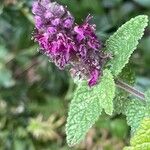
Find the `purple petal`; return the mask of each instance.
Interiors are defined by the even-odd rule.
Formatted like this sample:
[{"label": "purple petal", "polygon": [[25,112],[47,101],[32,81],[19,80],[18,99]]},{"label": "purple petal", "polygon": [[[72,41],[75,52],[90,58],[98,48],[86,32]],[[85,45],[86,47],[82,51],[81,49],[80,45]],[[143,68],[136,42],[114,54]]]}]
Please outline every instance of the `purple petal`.
[{"label": "purple petal", "polygon": [[75,21],[71,18],[67,19],[66,19],[63,24],[65,28],[71,28],[74,22]]},{"label": "purple petal", "polygon": [[43,22],[41,18],[42,17],[36,16],[34,17],[35,23],[35,25],[37,29],[41,29],[43,24]]},{"label": "purple petal", "polygon": [[51,21],[52,25],[57,26],[60,24],[60,20],[61,19],[57,18]]},{"label": "purple petal", "polygon": [[90,87],[96,85],[98,81],[100,74],[99,70],[95,69],[91,72],[90,76],[90,80],[89,78],[88,84]]},{"label": "purple petal", "polygon": [[44,13],[46,9],[38,2],[34,2],[32,8],[32,13],[36,15],[40,15],[39,16],[43,14]]},{"label": "purple petal", "polygon": [[79,26],[75,26],[74,29],[75,33],[77,33],[77,40],[80,42],[83,38],[84,40],[85,35],[84,37],[84,32],[82,28],[79,28]]},{"label": "purple petal", "polygon": [[47,11],[46,11],[44,16],[45,16],[46,19],[49,19],[53,17],[53,14],[51,12]]},{"label": "purple petal", "polygon": [[55,27],[48,27],[47,31],[50,35],[54,35],[57,31]]}]

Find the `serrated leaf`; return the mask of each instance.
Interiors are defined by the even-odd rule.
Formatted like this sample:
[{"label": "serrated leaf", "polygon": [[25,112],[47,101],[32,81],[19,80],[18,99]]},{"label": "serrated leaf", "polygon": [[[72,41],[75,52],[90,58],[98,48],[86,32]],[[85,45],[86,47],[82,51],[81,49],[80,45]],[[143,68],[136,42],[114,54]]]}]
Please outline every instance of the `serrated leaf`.
[{"label": "serrated leaf", "polygon": [[[113,102],[114,104],[114,112],[118,114],[123,113],[126,101],[130,98],[128,98],[129,94],[130,93],[128,93],[123,90],[119,88],[116,88],[116,92],[115,97]],[[135,81],[135,75],[132,68],[130,64],[127,65],[127,66],[123,68],[122,72],[119,74],[118,79],[119,79],[126,83],[130,85],[133,85]]]},{"label": "serrated leaf", "polygon": [[138,128],[137,133],[136,132],[133,138],[132,137],[130,144],[131,142],[131,146],[130,147],[126,147],[122,150],[150,150],[150,118],[144,118],[144,119],[141,123],[140,127]]},{"label": "serrated leaf", "polygon": [[132,64],[127,64],[123,69],[121,73],[118,75],[118,79],[119,79],[126,83],[130,85],[134,85],[135,81],[135,74],[133,69],[131,65]]},{"label": "serrated leaf", "polygon": [[117,76],[128,62],[131,55],[136,48],[138,44],[138,40],[142,38],[144,31],[144,30],[147,25],[148,21],[148,17],[145,15],[140,15],[134,18],[133,18],[120,27],[106,42],[106,50],[112,53],[113,53],[114,57],[110,62],[111,68],[110,68],[114,76]]},{"label": "serrated leaf", "polygon": [[105,70],[102,78],[99,84],[91,88],[88,87],[87,82],[83,82],[79,85],[78,86],[76,90],[72,101],[71,102],[68,116],[67,121],[66,129],[67,137],[67,142],[69,146],[72,146],[80,142],[85,136],[88,130],[98,119],[98,118],[102,111],[104,109],[107,114],[111,115],[113,111],[113,101],[112,103],[115,93],[115,85],[112,74],[111,74],[109,70]]},{"label": "serrated leaf", "polygon": [[146,93],[145,91],[145,101],[139,100],[140,99],[128,100],[126,101],[123,112],[126,116],[128,125],[132,126],[131,127],[131,129],[132,133],[136,133],[135,132],[139,126],[141,121],[146,117],[150,117],[150,93],[149,89]]},{"label": "serrated leaf", "polygon": [[115,114],[119,114],[123,113],[126,101],[128,100],[128,93],[122,90],[123,89],[116,88],[116,92],[115,97],[113,101],[114,108],[114,112]]},{"label": "serrated leaf", "polygon": [[137,99],[132,99],[134,100],[127,100],[125,104],[124,110],[123,110],[125,115],[126,115],[127,122],[130,127],[131,125],[131,132],[134,133],[139,126],[140,123],[146,115],[146,109],[145,104],[141,101]]}]

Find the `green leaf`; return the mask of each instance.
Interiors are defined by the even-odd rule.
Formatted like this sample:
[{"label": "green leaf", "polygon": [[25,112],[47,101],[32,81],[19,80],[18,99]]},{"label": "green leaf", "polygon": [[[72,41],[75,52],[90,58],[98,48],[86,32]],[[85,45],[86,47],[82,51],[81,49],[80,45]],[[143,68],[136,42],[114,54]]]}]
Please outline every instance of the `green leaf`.
[{"label": "green leaf", "polygon": [[91,88],[88,87],[87,82],[83,82],[79,85],[78,86],[76,90],[72,101],[70,105],[69,114],[67,120],[66,130],[67,136],[67,142],[69,146],[72,146],[78,143],[85,137],[86,133],[91,126],[98,120],[98,118],[102,111],[104,109],[107,114],[111,115],[113,111],[113,101],[112,103],[115,93],[115,85],[112,74],[111,74],[109,70],[105,70],[102,78],[99,84]]},{"label": "green leaf", "polygon": [[128,100],[128,93],[122,90],[123,89],[116,88],[115,98],[114,98],[113,102],[114,108],[114,112],[115,114],[119,114],[123,113],[126,101]]},{"label": "green leaf", "polygon": [[145,15],[140,15],[136,17],[127,22],[118,29],[117,32],[112,35],[106,42],[106,50],[112,53],[113,53],[114,57],[110,62],[111,68],[110,68],[114,76],[117,76],[128,62],[131,55],[136,48],[138,44],[138,40],[142,38],[144,31],[144,30],[148,23],[148,17]]},{"label": "green leaf", "polygon": [[147,110],[145,106],[144,102],[141,101],[137,99],[130,100],[130,99],[126,101],[124,108],[124,110],[123,110],[125,115],[126,115],[127,122],[130,127],[131,125],[131,132],[134,133],[136,131],[140,124],[141,120],[144,120],[142,119],[146,116],[146,112]]},{"label": "green leaf", "polygon": [[145,112],[147,113],[146,116],[149,117],[150,117],[150,90],[149,90],[145,93],[146,107],[147,111]]},{"label": "green leaf", "polygon": [[135,73],[133,68],[129,62],[123,69],[121,73],[119,74],[117,79],[119,79],[126,83],[130,85],[134,85],[135,81]]},{"label": "green leaf", "polygon": [[[129,94],[130,93],[128,93],[123,90],[119,88],[117,88],[116,91],[115,97],[113,102],[114,104],[114,112],[118,114],[123,113],[126,101],[130,98],[128,98]],[[119,74],[118,79],[120,79],[124,82],[130,85],[134,85],[135,79],[135,75],[132,68],[130,64],[127,65],[127,66],[123,68],[122,72]]]},{"label": "green leaf", "polygon": [[128,125],[132,126],[131,127],[131,129],[132,133],[136,133],[135,132],[139,126],[141,121],[146,117],[150,117],[150,90],[148,90],[145,94],[145,101],[140,100],[138,99],[130,100],[126,100],[125,105],[124,103],[124,108],[123,112],[126,116]]},{"label": "green leaf", "polygon": [[147,103],[150,103],[150,90],[147,90],[146,94],[145,92],[145,98]]},{"label": "green leaf", "polygon": [[126,147],[122,150],[150,150],[150,118],[144,118],[144,119],[141,123],[139,129],[138,127],[137,134],[136,132],[133,138],[132,137],[130,144],[131,142],[131,146],[130,147]]}]

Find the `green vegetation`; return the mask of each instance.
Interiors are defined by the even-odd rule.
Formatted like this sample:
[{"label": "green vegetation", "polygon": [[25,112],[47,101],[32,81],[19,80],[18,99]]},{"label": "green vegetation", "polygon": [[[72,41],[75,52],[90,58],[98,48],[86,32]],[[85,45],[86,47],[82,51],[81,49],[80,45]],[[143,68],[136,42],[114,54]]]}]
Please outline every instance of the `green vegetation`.
[{"label": "green vegetation", "polygon": [[[119,150],[124,148],[122,147],[129,145],[130,131],[125,116],[119,113],[119,111],[125,113],[130,112],[131,108],[135,105],[138,107],[134,110],[127,114],[131,114],[127,118],[129,124],[132,123],[132,132],[138,126],[142,118],[148,116],[149,108],[149,101],[147,101],[148,105],[138,108],[140,101],[131,101],[121,96],[124,95],[127,97],[125,92],[116,90],[116,94],[120,95],[120,99],[115,99],[114,104],[114,108],[119,105],[118,101],[121,102],[126,100],[124,106],[120,106],[120,110],[115,110],[113,116],[108,116],[107,114],[112,114],[104,106],[100,107],[105,109],[106,113],[105,115],[104,111],[97,121],[98,116],[93,116],[96,115],[93,111],[97,111],[95,107],[89,109],[93,109],[92,116],[95,121],[93,123],[97,120],[96,124],[90,129],[85,138],[84,141],[72,148],[68,147],[66,139],[65,126],[69,104],[73,96],[73,93],[76,87],[67,71],[59,71],[53,64],[49,62],[47,57],[42,55],[38,51],[38,47],[31,39],[34,26],[32,14],[31,12],[32,0],[3,0],[0,4],[0,150],[86,150],[94,150],[103,148],[105,150]],[[73,13],[76,18],[77,22],[81,22],[89,13],[94,16],[92,21],[97,25],[97,34],[104,43],[122,24],[134,17],[142,14],[150,16],[150,0],[65,0],[61,0],[60,3],[67,5],[68,9]],[[124,72],[119,77],[131,84],[135,82],[136,88],[145,91],[150,87],[150,25],[145,29],[145,34],[138,46],[136,51],[132,55],[130,61],[130,68],[133,72],[127,72],[125,67]],[[118,74],[126,63],[122,59],[123,63],[119,66],[112,67],[113,76],[114,75]],[[131,148],[137,146],[137,135],[144,130],[142,128],[131,141]],[[112,90],[113,88],[113,81],[109,72],[108,73],[108,77],[112,82]],[[134,50],[137,45],[133,45],[132,41],[130,47]],[[122,43],[120,47],[118,47],[121,54],[121,48],[127,43]],[[147,127],[146,122],[150,121],[145,119],[145,122],[143,120],[143,126]],[[130,55],[133,51],[126,54],[122,53],[123,57]],[[111,38],[108,42],[107,47],[109,47],[111,43]],[[130,73],[135,75],[135,81],[133,77],[130,77]],[[147,21],[140,25],[144,27]],[[136,33],[141,35],[143,30]],[[126,109],[126,105],[130,105],[130,108]],[[109,109],[112,105],[111,100],[110,101]],[[141,146],[146,141],[142,141]],[[112,51],[116,50],[115,46]],[[117,63],[116,59],[113,64]],[[129,36],[131,32],[127,32]],[[135,37],[131,37],[130,41]],[[140,120],[139,116],[142,116]],[[111,95],[113,95],[113,90]]]}]

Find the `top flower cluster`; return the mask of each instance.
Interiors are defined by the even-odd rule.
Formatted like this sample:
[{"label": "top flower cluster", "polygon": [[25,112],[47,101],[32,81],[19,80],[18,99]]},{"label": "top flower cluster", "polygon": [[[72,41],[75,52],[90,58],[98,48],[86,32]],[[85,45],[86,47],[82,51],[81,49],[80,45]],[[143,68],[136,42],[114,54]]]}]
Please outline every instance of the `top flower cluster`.
[{"label": "top flower cluster", "polygon": [[98,39],[95,34],[95,26],[88,23],[91,18],[89,15],[83,23],[84,24],[78,25],[74,23],[74,18],[66,8],[56,2],[52,2],[49,0],[39,0],[41,1],[34,2],[33,6],[32,11],[34,15],[35,23],[36,30],[34,34],[34,39],[39,43],[41,52],[47,55],[53,63],[54,62],[60,69],[64,69],[67,66],[69,66],[72,74],[81,78],[88,80],[89,87],[94,85],[97,84],[98,80],[102,73],[102,67],[107,57],[101,50],[101,43]]}]

